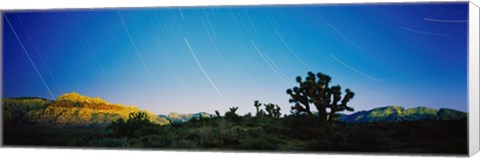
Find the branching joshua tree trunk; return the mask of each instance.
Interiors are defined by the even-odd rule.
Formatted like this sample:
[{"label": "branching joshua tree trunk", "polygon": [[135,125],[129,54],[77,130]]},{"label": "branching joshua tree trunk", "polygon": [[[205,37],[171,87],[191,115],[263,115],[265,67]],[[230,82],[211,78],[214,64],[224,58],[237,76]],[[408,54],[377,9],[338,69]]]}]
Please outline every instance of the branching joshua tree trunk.
[{"label": "branching joshua tree trunk", "polygon": [[299,84],[298,88],[296,86],[286,91],[290,96],[289,103],[295,103],[291,110],[301,113],[305,113],[309,115],[313,114],[310,109],[310,105],[314,105],[318,111],[318,116],[321,122],[329,122],[333,121],[336,112],[346,111],[354,111],[354,109],[346,105],[354,96],[354,92],[349,89],[344,90],[346,93],[342,100],[341,93],[341,88],[339,85],[330,87],[329,84],[331,80],[330,76],[320,73],[315,74],[311,72],[308,72],[308,75],[303,82],[302,79],[299,75],[296,80]]}]

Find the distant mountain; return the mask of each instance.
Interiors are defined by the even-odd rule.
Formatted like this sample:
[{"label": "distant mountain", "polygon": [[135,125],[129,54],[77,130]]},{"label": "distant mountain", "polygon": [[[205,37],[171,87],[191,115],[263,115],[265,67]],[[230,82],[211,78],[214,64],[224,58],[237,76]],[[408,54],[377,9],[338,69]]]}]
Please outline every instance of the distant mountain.
[{"label": "distant mountain", "polygon": [[400,106],[388,106],[376,108],[368,111],[362,111],[354,113],[349,115],[341,114],[338,118],[340,121],[350,123],[362,123],[385,122],[397,122],[410,121],[433,120],[454,120],[466,118],[467,114],[463,112],[451,109],[444,108],[437,110],[432,108],[422,107],[418,107],[406,109]]},{"label": "distant mountain", "polygon": [[[69,127],[73,127],[80,126],[84,127],[101,126],[106,126],[112,122],[120,118],[127,120],[130,113],[139,112],[146,112],[151,121],[163,125],[172,122],[186,122],[194,118],[211,118],[216,116],[203,112],[188,114],[171,113],[167,115],[155,115],[149,111],[141,110],[134,106],[127,106],[119,104],[111,104],[99,98],[93,98],[81,95],[73,92],[59,96],[55,101],[34,97],[10,98],[3,98],[3,115],[4,123],[9,126],[25,125],[40,126]],[[467,113],[451,109],[443,108],[438,110],[425,107],[418,107],[407,109],[400,106],[385,106],[366,111],[362,111],[347,115],[341,114],[336,118],[340,121],[350,123],[392,122],[431,120],[453,120],[462,119],[467,117]]]},{"label": "distant mountain", "polygon": [[203,112],[196,113],[190,114],[181,114],[173,112],[167,115],[157,115],[161,118],[163,118],[170,121],[175,122],[186,122],[192,119],[192,118],[196,118],[197,119],[201,117],[204,118],[210,118],[214,117],[214,115]]},{"label": "distant mountain", "polygon": [[127,106],[119,104],[111,104],[99,98],[93,98],[81,95],[73,92],[60,96],[54,101],[38,98],[3,98],[4,112],[6,123],[10,125],[22,125],[45,126],[65,127],[86,126],[105,126],[118,119],[121,118],[125,120],[128,119],[130,113],[137,112],[146,112],[150,119],[150,121],[160,124],[167,124],[170,122],[163,118],[158,117],[150,112],[141,110],[134,106]]},{"label": "distant mountain", "polygon": [[5,125],[10,126],[18,125],[28,123],[32,121],[27,119],[27,114],[29,111],[42,109],[49,105],[53,103],[54,101],[49,100],[42,98],[27,97],[24,97],[20,98],[2,98],[2,115]]},{"label": "distant mountain", "polygon": [[453,120],[462,119],[467,117],[467,114],[463,112],[458,111],[450,109],[442,108],[437,113],[436,121],[437,120]]}]

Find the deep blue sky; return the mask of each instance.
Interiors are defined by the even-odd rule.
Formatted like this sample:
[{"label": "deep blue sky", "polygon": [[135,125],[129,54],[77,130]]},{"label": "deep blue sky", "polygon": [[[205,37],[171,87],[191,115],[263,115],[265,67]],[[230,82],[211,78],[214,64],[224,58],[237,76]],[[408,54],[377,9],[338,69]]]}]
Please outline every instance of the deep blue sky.
[{"label": "deep blue sky", "polygon": [[67,10],[49,11],[11,11],[3,14],[3,97],[37,96],[52,99],[67,92],[77,92],[83,95],[102,98],[110,102],[137,106],[161,115],[171,112],[190,113],[203,111],[211,113],[215,110],[222,112],[233,106],[239,106],[239,113],[254,112],[253,100],[280,104],[283,113],[289,113],[290,106],[285,89],[296,86],[295,77],[299,75],[304,77],[308,71],[327,73],[333,78],[332,82],[354,91],[357,95],[350,103],[357,111],[370,109],[378,106],[399,105],[406,107],[426,106],[436,108],[444,107],[467,111],[467,37],[468,3],[455,3],[376,4],[362,5],[256,6],[220,7],[193,7],[175,8]]}]

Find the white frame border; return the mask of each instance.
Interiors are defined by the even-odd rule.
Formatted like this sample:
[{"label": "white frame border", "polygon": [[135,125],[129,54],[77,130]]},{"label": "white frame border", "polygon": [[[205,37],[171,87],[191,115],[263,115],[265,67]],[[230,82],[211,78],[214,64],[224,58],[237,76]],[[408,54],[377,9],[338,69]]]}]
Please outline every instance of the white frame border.
[{"label": "white frame border", "polygon": [[[466,2],[469,0],[322,0],[246,0],[183,0],[170,1],[148,0],[100,0],[94,1],[74,0],[0,0],[0,15],[3,11],[14,10],[34,10],[57,9],[82,9],[105,8],[122,8],[153,7],[184,6],[220,6],[243,5],[257,5],[274,4],[278,5],[287,4],[345,4],[352,3],[356,4],[361,3],[397,3],[430,2]],[[480,0],[470,0],[469,7],[469,23],[468,50],[469,54],[468,65],[468,114],[468,123],[469,155],[480,158],[480,154],[473,155],[478,152],[480,147],[480,123],[479,86],[480,60],[479,49],[480,41],[479,37],[480,29],[479,22],[480,24]],[[34,156],[38,153],[51,154],[57,153],[58,150],[20,149],[11,149],[7,150],[3,147],[1,154],[15,154],[15,156],[24,155]],[[266,156],[265,154],[255,153],[212,153],[200,152],[203,157],[218,156],[231,156],[235,157],[254,156]],[[151,156],[158,154],[165,156],[175,156],[179,154],[185,156],[194,156],[200,153],[196,152],[148,151]],[[316,157],[320,155],[331,157],[377,157],[367,154],[371,156],[353,155],[347,155],[350,153],[345,153],[345,155],[330,155],[327,153],[314,154],[300,155],[303,157]],[[55,154],[62,157],[72,152],[77,153],[75,155],[79,156],[84,154],[77,155],[80,153],[89,152],[76,149],[62,149],[63,154]],[[94,156],[100,153],[101,156],[109,156],[105,154],[112,154],[113,150],[105,151],[90,151],[88,155]],[[135,156],[132,152],[127,152],[131,154],[125,154],[125,151],[116,152],[115,156],[125,157],[126,155]],[[277,154],[268,154],[275,157],[296,157],[300,154],[289,154],[281,156]],[[147,151],[133,152],[145,156]],[[0,46],[1,46],[3,38],[0,38]],[[3,54],[0,58],[3,63]],[[2,24],[0,24],[0,30],[2,30]],[[3,64],[0,64],[1,69]],[[2,92],[0,89],[0,96]]]},{"label": "white frame border", "polygon": [[468,105],[468,125],[469,133],[468,137],[469,145],[469,155],[471,156],[479,151],[480,136],[479,131],[480,121],[479,94],[479,70],[480,66],[479,62],[480,58],[479,51],[479,35],[480,29],[479,25],[480,19],[480,9],[475,3],[471,2],[469,4],[469,37],[468,35],[469,40],[468,47],[469,56],[468,61],[469,65],[468,70],[468,92],[469,96]]}]

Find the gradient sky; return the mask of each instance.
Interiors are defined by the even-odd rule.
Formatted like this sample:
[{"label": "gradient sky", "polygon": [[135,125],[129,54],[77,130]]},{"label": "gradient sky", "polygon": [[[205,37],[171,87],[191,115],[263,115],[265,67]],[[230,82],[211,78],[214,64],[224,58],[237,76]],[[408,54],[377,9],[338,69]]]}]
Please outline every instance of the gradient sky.
[{"label": "gradient sky", "polygon": [[300,75],[304,77],[309,71],[326,73],[332,77],[332,82],[357,93],[350,104],[357,111],[390,105],[400,105],[407,108],[421,106],[436,108],[446,107],[467,112],[467,34],[468,6],[467,2],[454,3],[436,3],[345,5],[238,6],[232,7],[177,7],[134,9],[112,9],[33,11],[10,11],[3,14],[3,97],[35,96],[53,99],[64,93],[74,92],[93,97],[100,97],[109,102],[136,106],[160,114],[175,112],[183,113],[227,111],[229,107],[238,106],[240,114],[254,111],[253,101],[279,104],[283,113],[289,114],[290,106],[286,89],[296,86],[295,77]]}]

